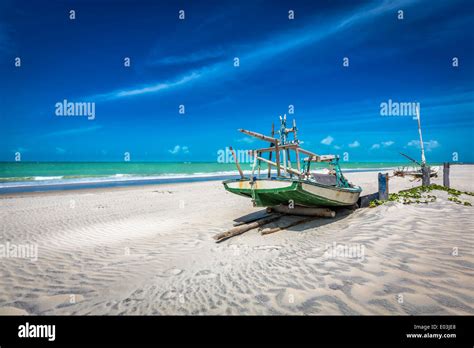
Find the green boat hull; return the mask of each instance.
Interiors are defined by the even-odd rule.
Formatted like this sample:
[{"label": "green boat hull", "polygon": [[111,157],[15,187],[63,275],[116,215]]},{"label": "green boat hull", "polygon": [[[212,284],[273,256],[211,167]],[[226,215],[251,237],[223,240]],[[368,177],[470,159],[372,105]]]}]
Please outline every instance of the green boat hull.
[{"label": "green boat hull", "polygon": [[252,183],[247,179],[229,180],[223,182],[225,189],[232,193],[251,198],[256,206],[266,207],[281,204],[292,204],[312,207],[315,206],[349,206],[355,204],[359,197],[361,191],[360,187],[355,187],[343,188],[296,180],[269,180],[271,179],[256,180]]}]

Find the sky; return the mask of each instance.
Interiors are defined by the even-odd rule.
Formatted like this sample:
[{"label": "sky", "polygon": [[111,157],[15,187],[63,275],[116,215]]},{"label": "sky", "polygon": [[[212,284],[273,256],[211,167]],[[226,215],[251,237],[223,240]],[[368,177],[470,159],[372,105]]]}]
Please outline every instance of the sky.
[{"label": "sky", "polygon": [[[242,150],[267,146],[236,131],[240,127],[268,134],[280,114],[296,120],[303,146],[316,153],[346,155],[350,161],[405,161],[400,152],[420,159],[417,122],[412,115],[381,115],[381,103],[419,103],[424,145],[428,162],[454,161],[474,162],[473,140],[474,130],[474,1],[382,1],[294,0],[190,1],[0,1],[0,161],[13,161],[19,152],[23,161],[122,161],[126,152],[133,161],[217,161],[217,151],[229,146]],[[88,103],[95,115],[63,115],[57,106],[65,101],[72,103]],[[184,19],[178,17],[183,9]]]}]

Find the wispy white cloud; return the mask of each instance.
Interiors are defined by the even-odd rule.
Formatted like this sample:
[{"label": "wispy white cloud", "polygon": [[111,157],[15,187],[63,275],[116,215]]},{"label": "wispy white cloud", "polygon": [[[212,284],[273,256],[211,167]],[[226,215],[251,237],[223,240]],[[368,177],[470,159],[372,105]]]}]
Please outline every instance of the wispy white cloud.
[{"label": "wispy white cloud", "polygon": [[238,138],[237,142],[245,143],[247,144],[251,144],[256,142],[256,138],[246,137],[244,137],[239,139]]},{"label": "wispy white cloud", "polygon": [[352,143],[351,143],[347,145],[351,148],[356,148],[360,146],[360,145],[359,141],[356,140]]},{"label": "wispy white cloud", "polygon": [[159,83],[140,86],[130,89],[118,90],[107,93],[97,95],[89,97],[90,100],[99,101],[105,101],[146,94],[153,93],[178,87],[197,79],[202,75],[196,71],[180,77],[176,80],[173,80],[165,82],[159,82]]},{"label": "wispy white cloud", "polygon": [[176,56],[169,56],[157,59],[151,62],[150,65],[174,65],[190,63],[194,63],[201,62],[206,60],[220,58],[224,56],[226,52],[222,48],[218,48],[218,49],[193,52],[187,55],[180,56],[174,55]]},{"label": "wispy white cloud", "polygon": [[394,144],[394,141],[390,141],[392,140],[380,143],[383,145],[381,146],[388,147]]},{"label": "wispy white cloud", "polygon": [[[376,2],[357,10],[357,12],[343,18],[336,18],[332,22],[321,25],[319,21],[311,25],[284,33],[259,43],[254,43],[248,46],[259,48],[245,51],[239,55],[239,59],[247,69],[254,69],[274,57],[286,52],[299,49],[317,42],[343,30],[348,30],[352,25],[360,24],[370,19],[397,8],[405,4],[412,4],[414,1],[400,0],[388,2]],[[140,86],[129,87],[89,97],[93,100],[104,101],[136,96],[152,93],[156,93],[187,85],[193,81],[216,79],[217,75],[229,74],[233,71],[232,60],[227,59],[208,66],[189,71],[166,81],[161,81]],[[185,61],[203,59],[206,53],[198,52],[181,59]],[[168,62],[179,61],[180,57],[171,57]]]},{"label": "wispy white cloud", "polygon": [[[430,140],[426,142],[426,141],[423,142],[424,146],[424,149],[429,152],[436,148],[437,148],[441,145],[440,144],[437,140]],[[419,149],[421,149],[420,142],[419,140],[412,140],[407,143],[408,147],[409,146],[415,147]]]},{"label": "wispy white cloud", "polygon": [[80,134],[91,132],[95,131],[102,128],[102,126],[100,125],[94,125],[96,126],[85,127],[75,128],[57,131],[48,133],[44,135],[45,137],[66,136]]},{"label": "wispy white cloud", "polygon": [[373,144],[371,148],[371,150],[376,149],[380,149],[381,145],[380,147],[380,144],[376,143],[377,144]]},{"label": "wispy white cloud", "polygon": [[327,137],[321,140],[321,144],[328,145],[330,145],[334,140],[334,138],[332,136],[328,135]]},{"label": "wispy white cloud", "polygon": [[60,147],[56,147],[56,154],[65,154],[66,152],[66,150]]},{"label": "wispy white cloud", "polygon": [[371,148],[369,149],[373,150],[376,149],[380,149],[382,147],[384,148],[392,146],[395,142],[390,140],[388,141],[384,141],[379,144],[380,143],[373,144]]},{"label": "wispy white cloud", "polygon": [[187,146],[175,145],[173,149],[168,150],[168,152],[174,155],[181,154],[188,154],[189,152],[189,148]]}]

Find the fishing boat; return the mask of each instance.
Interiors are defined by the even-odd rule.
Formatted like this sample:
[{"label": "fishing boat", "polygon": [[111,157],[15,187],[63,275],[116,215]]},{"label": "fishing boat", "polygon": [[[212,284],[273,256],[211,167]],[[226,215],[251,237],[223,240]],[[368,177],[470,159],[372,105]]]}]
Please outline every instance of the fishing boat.
[{"label": "fishing boat", "polygon": [[[243,129],[238,130],[247,135],[270,143],[269,147],[248,151],[253,158],[251,175],[246,177],[241,168],[234,150],[230,148],[235,162],[240,175],[239,179],[225,180],[223,184],[226,190],[235,194],[250,198],[255,206],[266,207],[282,204],[287,205],[296,205],[308,207],[325,207],[350,206],[356,203],[362,190],[359,186],[355,186],[344,177],[339,165],[339,157],[335,155],[319,155],[300,147],[300,142],[297,137],[297,129],[295,119],[291,128],[287,128],[286,121],[286,115],[280,117],[280,130],[276,133],[280,136],[275,138],[275,130],[273,125],[271,137],[266,135]],[[311,163],[323,162],[328,164],[328,169],[326,174],[311,173]],[[268,165],[268,171],[262,176],[261,163]],[[290,160],[294,151],[294,163]],[[301,160],[300,155],[308,156]],[[263,157],[268,154],[268,159]],[[292,134],[293,139],[289,139]]]}]

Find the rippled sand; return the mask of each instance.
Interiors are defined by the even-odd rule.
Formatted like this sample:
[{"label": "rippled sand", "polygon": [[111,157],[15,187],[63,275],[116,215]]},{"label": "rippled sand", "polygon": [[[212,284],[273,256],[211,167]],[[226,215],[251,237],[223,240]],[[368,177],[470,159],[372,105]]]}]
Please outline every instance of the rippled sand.
[{"label": "rippled sand", "polygon": [[[329,314],[474,314],[474,207],[458,205],[447,200],[447,193],[437,192],[438,199],[435,203],[407,205],[391,203],[373,209],[341,210],[335,219],[320,219],[263,237],[256,229],[216,245],[211,236],[232,227],[234,219],[262,209],[252,207],[248,199],[225,192],[220,182],[209,182],[94,190],[0,196],[0,243],[38,245],[38,259],[2,258],[0,269],[0,314]],[[474,166],[452,166],[451,171],[452,187],[474,192]],[[375,192],[377,185],[377,172],[349,174],[350,180],[363,186],[365,194]],[[390,183],[391,192],[420,184],[394,177]],[[351,247],[354,253],[342,255],[331,253],[334,246]],[[463,195],[460,199],[474,203],[474,197]]]}]

